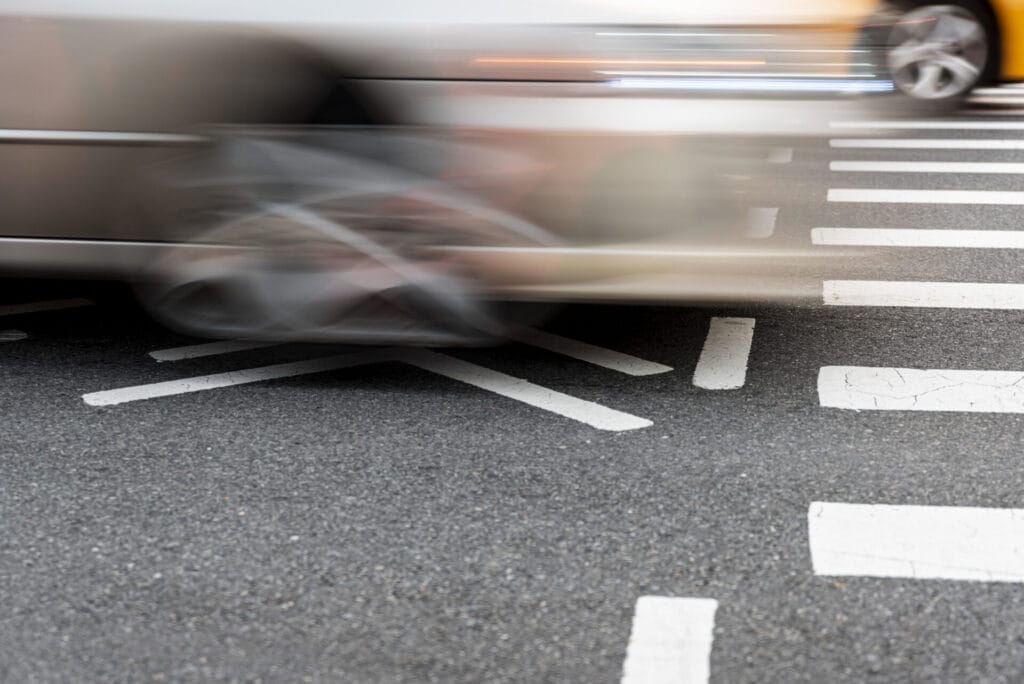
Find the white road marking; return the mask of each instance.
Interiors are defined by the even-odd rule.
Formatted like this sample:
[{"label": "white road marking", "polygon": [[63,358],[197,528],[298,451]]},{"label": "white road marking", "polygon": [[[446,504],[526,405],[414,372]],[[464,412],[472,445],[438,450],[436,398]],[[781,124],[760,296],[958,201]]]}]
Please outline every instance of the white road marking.
[{"label": "white road marking", "polygon": [[352,353],[296,362],[284,363],[248,369],[102,391],[83,395],[83,400],[89,405],[104,406],[323,372],[362,365],[391,361],[400,361],[584,423],[603,430],[622,431],[652,426],[651,421],[536,385],[524,380],[434,352],[423,350],[392,349]]},{"label": "white road marking", "polygon": [[1024,413],[1024,387],[1018,383],[1024,382],[1024,372],[959,370],[929,370],[881,367],[827,366],[819,370],[818,383],[819,404],[824,407],[859,410],[921,411],[1007,413]]},{"label": "white road marking", "polygon": [[758,238],[767,238],[773,235],[775,229],[779,208],[750,208],[748,211],[748,227],[746,233],[749,237]]},{"label": "white road marking", "polygon": [[1024,309],[1024,284],[944,282],[899,281],[826,280],[823,284],[823,301],[826,305],[849,306],[998,309],[1003,310],[1015,310]]},{"label": "white road marking", "polygon": [[652,425],[651,421],[552,390],[524,380],[438,353],[424,350],[408,350],[400,354],[400,360],[415,366],[563,416],[603,430],[622,431],[643,428]]},{"label": "white road marking", "polygon": [[699,684],[708,682],[710,675],[710,657],[714,633],[714,621],[718,603],[713,599],[652,596],[642,596],[637,601],[620,684]]},{"label": "white road marking", "polygon": [[994,95],[999,96],[1005,95],[1009,96],[1020,95],[1024,90],[1024,84],[1016,83],[1007,83],[999,86],[991,87],[983,87],[977,88],[972,91],[971,95],[992,96]]},{"label": "white road marking", "polygon": [[1024,509],[1008,509],[965,507],[851,504],[847,503],[813,502],[808,509],[808,527],[811,558],[815,574],[831,576],[857,576],[1002,582],[1024,582],[1024,547],[1019,542],[1024,536]]},{"label": "white road marking", "polygon": [[394,360],[394,353],[375,350],[272,365],[248,369],[122,388],[97,392],[83,395],[84,402],[94,406],[103,406],[227,387],[270,380],[323,372],[385,361]]},{"label": "white road marking", "polygon": [[538,330],[530,330],[515,337],[518,341],[556,353],[571,357],[604,368],[635,376],[646,376],[673,371],[672,367],[658,363],[648,361],[626,354]]},{"label": "white road marking", "polygon": [[735,389],[744,386],[756,319],[750,318],[715,317],[711,319],[708,333],[693,376],[693,384],[698,387],[716,390]]},{"label": "white road marking", "polygon": [[830,127],[846,129],[890,129],[913,130],[1024,130],[1024,121],[978,121],[956,120],[889,120],[887,121],[839,121],[830,123]]},{"label": "white road marking", "polygon": [[1024,205],[1024,191],[982,191],[960,190],[905,190],[883,189],[829,189],[827,197],[829,202],[901,203],[928,204],[967,204],[990,205]]},{"label": "white road marking", "polygon": [[928,139],[918,138],[896,139],[872,138],[863,139],[851,138],[830,139],[830,146],[834,148],[864,148],[887,149],[944,149],[977,150],[1017,150],[1024,149],[1024,139]]},{"label": "white road marking", "polygon": [[830,170],[838,172],[865,172],[928,173],[1009,174],[1024,174],[1024,163],[1000,162],[949,162],[923,161],[847,161],[843,160],[830,162]]},{"label": "white road marking", "polygon": [[771,150],[767,158],[769,163],[780,164],[790,163],[793,159],[794,149],[791,147],[779,147]]},{"label": "white road marking", "polygon": [[23,331],[10,329],[12,330],[4,330],[0,331],[0,343],[5,342],[9,342],[21,340],[27,338],[27,334]]},{"label": "white road marking", "polygon": [[275,346],[280,343],[274,342],[247,340],[225,340],[153,351],[148,354],[159,362],[176,361],[257,349]]},{"label": "white road marking", "polygon": [[813,244],[839,246],[934,247],[965,248],[1024,249],[1024,231],[988,230],[859,228],[812,228],[811,235]]},{"label": "white road marking", "polygon": [[81,307],[93,305],[93,301],[83,298],[72,298],[68,299],[48,300],[29,303],[8,305],[0,306],[0,316],[16,315]]}]

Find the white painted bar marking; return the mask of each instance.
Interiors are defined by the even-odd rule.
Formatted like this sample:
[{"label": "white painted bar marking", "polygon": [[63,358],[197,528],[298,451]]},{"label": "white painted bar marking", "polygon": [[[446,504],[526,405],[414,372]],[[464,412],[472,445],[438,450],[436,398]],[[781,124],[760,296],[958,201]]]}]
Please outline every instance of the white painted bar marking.
[{"label": "white painted bar marking", "polygon": [[94,406],[103,406],[233,386],[283,378],[323,372],[384,361],[394,360],[394,354],[377,351],[369,351],[273,365],[241,370],[102,391],[83,395],[84,402]]},{"label": "white painted bar marking", "polygon": [[829,189],[827,197],[829,202],[903,203],[926,204],[967,204],[990,205],[1024,205],[1024,191],[980,191],[958,190],[904,190],[882,189],[847,189]]},{"label": "white painted bar marking", "polygon": [[825,280],[823,284],[823,301],[826,305],[841,306],[853,306],[947,308],[962,308],[1012,310],[1024,309],[1024,284],[941,282],[899,281]]},{"label": "white painted bar marking", "polygon": [[893,173],[945,173],[990,174],[1024,174],[1024,163],[1000,162],[942,162],[920,161],[852,161],[840,160],[830,162],[830,170],[838,172],[870,172]]},{"label": "white painted bar marking", "polygon": [[602,430],[619,431],[638,429],[653,425],[651,421],[552,390],[518,378],[438,353],[424,350],[408,350],[400,354],[400,360],[425,370],[481,388],[495,393],[578,421]]},{"label": "white painted bar marking", "polygon": [[673,371],[672,367],[658,363],[648,361],[626,354],[538,330],[530,330],[514,337],[519,341],[542,349],[574,358],[601,367],[634,376],[646,376]]},{"label": "white painted bar marking", "polygon": [[949,120],[944,121],[928,120],[890,120],[888,121],[839,121],[830,123],[830,127],[845,129],[890,129],[913,130],[1024,130],[1024,121],[983,121]]},{"label": "white painted bar marking", "polygon": [[752,342],[755,323],[754,318],[714,317],[710,323],[709,329],[693,378],[693,385],[706,389],[720,390],[740,388],[744,385]]},{"label": "white painted bar marking", "polygon": [[280,344],[275,342],[248,340],[227,340],[166,349],[149,352],[150,356],[159,362],[176,361],[271,347]]},{"label": "white painted bar marking", "polygon": [[819,404],[824,407],[858,410],[925,411],[1004,413],[1024,413],[1024,386],[1019,385],[1024,379],[1024,371],[929,370],[879,367],[828,366],[819,369],[818,382]]},{"label": "white painted bar marking", "polygon": [[1019,541],[1024,538],[1024,509],[929,506],[879,505],[815,502],[809,506],[808,519],[810,552],[815,575],[856,576],[1002,582],[1024,582],[1024,546]]},{"label": "white painted bar marking", "polygon": [[714,599],[651,596],[642,596],[637,601],[620,684],[699,684],[708,682],[710,675],[710,656],[712,647],[715,615],[718,605]]},{"label": "white painted bar marking", "polygon": [[812,228],[811,235],[812,243],[819,245],[846,246],[925,247],[1024,249],[1024,231],[986,230],[857,228]]},{"label": "white painted bar marking", "polygon": [[750,208],[748,211],[748,227],[746,232],[749,237],[758,238],[767,238],[773,236],[775,229],[779,208]]},{"label": "white painted bar marking", "polygon": [[12,330],[4,330],[0,331],[0,342],[10,342],[22,340],[28,337],[24,331],[10,329]]},{"label": "white painted bar marking", "polygon": [[789,163],[793,160],[794,149],[790,147],[779,147],[771,150],[767,158],[769,163],[778,164],[784,164]]},{"label": "white painted bar marking", "polygon": [[830,147],[836,148],[912,149],[1011,150],[1024,149],[1024,139],[928,139],[918,138],[896,139],[872,138],[863,139],[853,138],[830,139]]},{"label": "white painted bar marking", "polygon": [[95,304],[91,300],[83,298],[72,298],[70,299],[62,299],[41,301],[29,303],[8,305],[0,306],[0,316],[18,315],[23,314],[89,306]]}]

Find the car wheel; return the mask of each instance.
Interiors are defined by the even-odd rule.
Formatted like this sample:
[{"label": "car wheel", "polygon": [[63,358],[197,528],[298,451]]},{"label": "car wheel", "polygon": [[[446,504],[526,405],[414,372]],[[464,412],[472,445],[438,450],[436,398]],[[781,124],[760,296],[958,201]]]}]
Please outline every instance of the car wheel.
[{"label": "car wheel", "polygon": [[417,158],[437,156],[449,148],[439,145],[432,155],[429,142],[381,132],[356,130],[283,139],[265,138],[260,135],[222,135],[209,149],[151,171],[149,210],[166,244],[145,278],[144,301],[156,316],[176,329],[200,336],[381,344],[462,345],[500,340],[518,320],[511,319],[506,309],[482,295],[482,279],[451,253],[478,246],[547,244],[554,239],[542,230],[435,179],[381,161],[389,149],[398,152],[414,144]]},{"label": "car wheel", "polygon": [[996,30],[989,14],[983,6],[971,0],[961,0],[954,3],[911,6],[898,14],[891,26],[886,26],[887,33],[883,42],[885,66],[897,92],[909,98],[916,105],[941,108],[957,104],[991,73],[995,65],[996,47]]}]

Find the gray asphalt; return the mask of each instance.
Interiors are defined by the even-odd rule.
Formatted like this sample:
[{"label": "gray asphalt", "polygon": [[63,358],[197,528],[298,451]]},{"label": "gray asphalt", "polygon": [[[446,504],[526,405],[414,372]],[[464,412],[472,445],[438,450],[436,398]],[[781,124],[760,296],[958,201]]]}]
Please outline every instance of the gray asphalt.
[{"label": "gray asphalt", "polygon": [[[614,682],[621,674],[635,601],[644,594],[718,599],[711,664],[713,682],[1020,681],[1024,678],[1024,591],[1020,584],[816,577],[810,565],[806,515],[811,501],[998,507],[1024,507],[1021,415],[839,411],[818,406],[817,369],[829,365],[1022,370],[1024,312],[764,306],[725,308],[571,306],[550,322],[548,330],[675,367],[672,373],[634,378],[523,345],[452,351],[451,355],[654,421],[644,430],[608,433],[405,365],[385,364],[105,407],[86,406],[82,394],[320,355],[323,349],[295,345],[157,365],[146,352],[193,342],[150,321],[121,289],[98,284],[10,282],[1,295],[4,303],[92,295],[97,306],[1,318],[0,329],[23,329],[27,339],[0,344],[0,398],[0,679],[7,681]],[[798,190],[779,215],[778,235],[806,243],[814,225],[1021,229],[1018,207],[826,205],[826,187],[1020,189],[1018,176],[828,174],[828,159],[913,159],[906,151],[834,150],[820,139],[800,144],[790,168]],[[1023,283],[1020,256],[1005,250],[911,250],[844,264],[842,277]],[[757,321],[746,386],[734,391],[699,390],[690,382],[712,315],[753,316]],[[1010,160],[1013,155],[948,152],[916,158]]]}]

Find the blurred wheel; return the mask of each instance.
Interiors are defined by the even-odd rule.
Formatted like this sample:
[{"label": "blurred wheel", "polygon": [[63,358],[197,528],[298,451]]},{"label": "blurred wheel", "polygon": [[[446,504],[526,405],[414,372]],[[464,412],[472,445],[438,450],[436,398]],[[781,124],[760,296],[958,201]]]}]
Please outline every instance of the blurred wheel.
[{"label": "blurred wheel", "polygon": [[[502,307],[482,296],[481,278],[445,249],[480,246],[548,244],[550,236],[533,225],[485,205],[472,196],[436,180],[381,161],[387,150],[407,150],[414,145],[417,158],[429,153],[430,142],[372,130],[331,133],[335,142],[355,136],[348,144],[332,145],[321,136],[284,140],[242,135],[225,135],[210,150],[159,169],[153,177],[150,208],[170,245],[151,266],[143,299],[158,318],[177,328],[196,335],[284,340],[441,345],[478,344],[501,338],[513,324]],[[437,154],[448,149],[435,142]],[[353,153],[353,147],[373,154]]]},{"label": "blurred wheel", "polygon": [[897,91],[924,106],[942,107],[958,103],[991,74],[995,64],[995,26],[984,7],[971,0],[961,0],[957,3],[915,6],[901,13],[891,26],[884,41],[885,65]]}]

